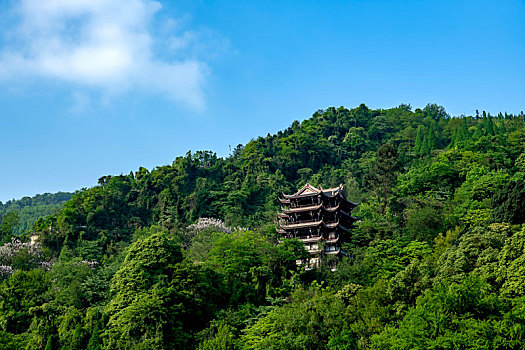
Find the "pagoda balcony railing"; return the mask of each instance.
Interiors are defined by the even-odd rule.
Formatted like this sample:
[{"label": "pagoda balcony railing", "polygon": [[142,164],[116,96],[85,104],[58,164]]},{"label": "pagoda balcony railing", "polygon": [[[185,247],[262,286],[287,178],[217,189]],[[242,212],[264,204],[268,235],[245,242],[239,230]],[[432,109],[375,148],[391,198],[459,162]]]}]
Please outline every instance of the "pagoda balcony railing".
[{"label": "pagoda balcony railing", "polygon": [[290,204],[289,208],[292,209],[302,208],[316,206],[322,203],[319,201],[311,201],[313,202],[302,204],[303,205],[298,205],[292,202]]},{"label": "pagoda balcony railing", "polygon": [[293,221],[291,220],[287,222],[280,222],[283,226],[296,225],[301,224],[312,223],[316,223],[320,221],[322,219],[309,219],[307,220],[295,220]]},{"label": "pagoda balcony railing", "polygon": [[309,243],[318,241],[322,239],[322,236],[318,235],[312,236],[314,235],[310,235],[306,236],[303,236],[295,237],[300,240],[304,243]]},{"label": "pagoda balcony railing", "polygon": [[335,255],[341,252],[341,250],[342,249],[338,248],[335,250],[327,250],[325,246],[324,253],[330,255]]},{"label": "pagoda balcony railing", "polygon": [[308,249],[308,248],[306,249],[308,253],[312,254],[316,254],[321,253],[322,250],[319,248],[314,248]]},{"label": "pagoda balcony railing", "polygon": [[299,225],[308,224],[316,224],[321,222],[325,225],[330,227],[338,224],[338,221],[334,221],[326,222],[321,219],[311,219],[307,220],[303,220],[291,221],[284,222],[286,221],[280,221],[279,223],[281,227],[287,227]]},{"label": "pagoda balcony railing", "polygon": [[[322,204],[320,203],[307,203],[309,204],[297,205],[292,205],[285,207],[281,207],[281,210],[285,210],[298,209],[307,208],[311,207],[313,209],[317,209],[315,208]],[[337,204],[327,204],[322,206],[323,209],[327,210],[338,209],[339,205]]]},{"label": "pagoda balcony railing", "polygon": [[335,237],[337,238],[329,238],[324,241],[328,244],[334,244],[339,242],[339,237]]},{"label": "pagoda balcony railing", "polygon": [[336,254],[340,252],[341,250],[341,248],[339,247],[329,246],[325,246],[323,251],[324,251],[325,254]]},{"label": "pagoda balcony railing", "polygon": [[289,214],[295,213],[312,211],[316,211],[316,212],[322,208],[322,204],[311,204],[313,205],[309,205],[297,207],[288,208],[290,207],[283,208],[285,207],[281,207],[282,211],[287,212],[291,213]]}]

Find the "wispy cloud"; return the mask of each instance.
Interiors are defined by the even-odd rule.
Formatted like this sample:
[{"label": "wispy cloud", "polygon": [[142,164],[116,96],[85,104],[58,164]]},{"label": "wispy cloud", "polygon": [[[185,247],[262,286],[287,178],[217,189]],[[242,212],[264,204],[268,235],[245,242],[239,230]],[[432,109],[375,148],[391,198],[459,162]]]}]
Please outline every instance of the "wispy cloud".
[{"label": "wispy cloud", "polygon": [[[161,10],[160,2],[145,0],[20,0],[11,11],[15,24],[12,28],[2,30],[6,39],[0,53],[0,80],[41,77],[70,83],[76,86],[98,89],[110,94],[120,93],[132,90],[139,90],[161,94],[197,110],[205,108],[203,87],[208,70],[206,63],[197,59],[183,56],[188,44],[198,41],[194,32],[180,32],[176,34],[154,34],[152,28],[156,13]],[[159,41],[167,42],[165,46],[159,45]],[[158,51],[164,47],[166,52]]]}]

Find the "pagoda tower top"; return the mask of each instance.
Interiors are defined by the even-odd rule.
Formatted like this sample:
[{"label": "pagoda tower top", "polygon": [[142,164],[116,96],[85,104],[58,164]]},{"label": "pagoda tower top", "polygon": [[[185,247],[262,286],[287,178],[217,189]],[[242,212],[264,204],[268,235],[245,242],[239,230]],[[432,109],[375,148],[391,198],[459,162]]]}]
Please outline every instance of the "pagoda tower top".
[{"label": "pagoda tower top", "polygon": [[282,212],[278,213],[279,225],[277,232],[281,235],[281,239],[297,238],[304,243],[307,250],[311,255],[309,266],[318,264],[320,254],[336,255],[345,254],[340,245],[350,238],[350,230],[357,218],[350,214],[357,204],[349,201],[344,197],[342,184],[336,187],[326,189],[315,187],[308,182],[294,194],[289,195],[283,194],[283,198],[279,198]]},{"label": "pagoda tower top", "polygon": [[[336,187],[326,189],[322,189],[322,187],[318,188],[314,186],[307,182],[304,186],[295,193],[291,195],[283,194],[284,199],[280,199],[281,203],[287,204],[290,199],[298,199],[308,197],[320,196],[325,197],[339,197],[347,201],[343,193],[343,185],[341,184]],[[358,203],[349,202],[355,207]]]}]

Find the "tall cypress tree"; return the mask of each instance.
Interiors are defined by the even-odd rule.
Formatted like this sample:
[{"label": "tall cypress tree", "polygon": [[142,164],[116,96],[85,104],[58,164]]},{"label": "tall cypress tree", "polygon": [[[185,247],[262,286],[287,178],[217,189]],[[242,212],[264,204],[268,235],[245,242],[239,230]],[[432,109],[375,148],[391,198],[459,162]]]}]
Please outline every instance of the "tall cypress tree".
[{"label": "tall cypress tree", "polygon": [[457,146],[458,137],[459,131],[459,127],[455,127],[451,139],[451,141],[448,147],[451,148]]},{"label": "tall cypress tree", "polygon": [[394,146],[388,143],[383,145],[376,151],[376,159],[365,179],[367,187],[374,192],[381,206],[381,213],[385,213],[390,196],[397,177],[397,172],[399,168],[398,154]]},{"label": "tall cypress tree", "polygon": [[416,138],[414,146],[414,151],[417,155],[421,154],[423,144],[424,140],[423,131],[423,126],[421,125],[419,125],[417,131]]},{"label": "tall cypress tree", "polygon": [[506,121],[502,120],[498,123],[498,133],[501,134],[506,134],[507,132],[506,125],[505,127],[505,122]]},{"label": "tall cypress tree", "polygon": [[483,123],[478,123],[476,130],[473,136],[474,139],[476,140],[483,136],[484,136]]},{"label": "tall cypress tree", "polygon": [[422,147],[421,154],[426,155],[430,155],[431,151],[435,149],[437,145],[437,139],[435,131],[434,123],[432,123],[429,128],[426,136],[424,139],[423,145]]},{"label": "tall cypress tree", "polygon": [[463,142],[467,141],[467,140],[469,137],[469,132],[467,122],[467,118],[462,118],[462,121],[458,135],[458,141]]},{"label": "tall cypress tree", "polygon": [[487,126],[486,131],[488,135],[495,135],[494,125],[493,122],[492,117],[488,117]]}]

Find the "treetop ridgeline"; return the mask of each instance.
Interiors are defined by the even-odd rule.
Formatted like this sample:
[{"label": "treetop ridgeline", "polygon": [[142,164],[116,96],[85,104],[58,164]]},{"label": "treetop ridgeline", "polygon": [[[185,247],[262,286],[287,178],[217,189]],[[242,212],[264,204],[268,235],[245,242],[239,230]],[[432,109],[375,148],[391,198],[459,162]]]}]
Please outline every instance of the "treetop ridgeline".
[{"label": "treetop ridgeline", "polygon": [[[353,109],[328,107],[274,135],[255,138],[223,158],[210,151],[188,152],[168,165],[100,178],[97,186],[81,189],[70,197],[33,199],[35,204],[51,210],[32,211],[31,198],[0,204],[0,349],[399,349],[432,348],[521,349],[525,341],[525,270],[523,262],[525,251],[525,114],[475,112],[472,116],[451,117],[443,107],[431,103],[422,109],[403,104],[391,109],[371,109],[363,104]],[[39,218],[33,224],[24,217]]]}]

